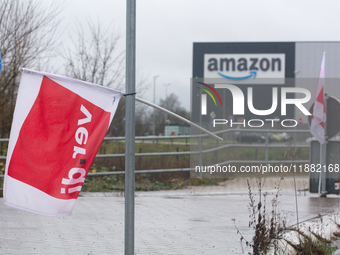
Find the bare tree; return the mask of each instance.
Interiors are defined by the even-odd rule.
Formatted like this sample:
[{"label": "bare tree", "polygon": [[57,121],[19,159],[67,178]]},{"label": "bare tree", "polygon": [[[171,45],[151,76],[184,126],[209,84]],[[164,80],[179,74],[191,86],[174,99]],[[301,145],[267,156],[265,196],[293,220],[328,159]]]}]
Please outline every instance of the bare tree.
[{"label": "bare tree", "polygon": [[35,68],[43,66],[39,62],[43,60],[49,53],[52,49],[55,42],[55,32],[58,23],[56,19],[63,7],[56,1],[45,3],[41,1],[0,0],[0,49],[2,56],[2,69],[0,77],[0,137],[5,137],[9,135],[19,80],[20,72],[21,67]]},{"label": "bare tree", "polygon": [[[64,50],[64,54],[66,75],[73,78],[113,88],[120,91],[124,91],[125,73],[125,64],[124,51],[120,52],[117,46],[121,37],[117,30],[112,28],[112,24],[105,28],[99,22],[95,25],[90,19],[85,26],[77,22],[75,33],[72,37],[72,45]],[[120,102],[112,123],[108,131],[108,135],[113,136],[123,136],[125,132],[125,101],[123,98]],[[146,112],[144,105],[136,104],[136,135],[142,135],[147,131],[148,127],[145,116]],[[138,77],[136,89],[139,97],[146,89],[146,78]]]},{"label": "bare tree", "polygon": [[[172,93],[167,98],[163,100],[162,98],[160,101],[160,106],[187,119],[190,119],[190,113],[183,107],[182,107],[180,102],[178,96]],[[178,124],[180,125],[187,124],[183,122],[172,116],[171,116],[159,111],[157,111],[156,116],[156,134],[163,133],[164,133],[164,128],[165,124]]]},{"label": "bare tree", "polygon": [[78,23],[76,27],[75,36],[71,36],[73,44],[64,53],[66,75],[77,79],[121,90],[124,79],[124,59],[123,52],[117,52],[117,44],[120,38],[120,33],[108,26],[105,30],[100,23],[96,25],[90,20],[89,20],[85,29],[82,24]]}]

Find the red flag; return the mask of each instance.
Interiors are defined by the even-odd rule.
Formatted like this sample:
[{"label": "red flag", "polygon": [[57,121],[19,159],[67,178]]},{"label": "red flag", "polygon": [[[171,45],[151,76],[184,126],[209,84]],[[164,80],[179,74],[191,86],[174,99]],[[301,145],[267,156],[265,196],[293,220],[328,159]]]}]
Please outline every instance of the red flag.
[{"label": "red flag", "polygon": [[44,215],[55,216],[70,215],[87,174],[109,126],[117,107],[122,94],[117,91],[96,85],[64,77],[24,69],[20,84],[8,149],[4,186],[4,204]]},{"label": "red flag", "polygon": [[310,131],[315,138],[322,144],[325,142],[325,129],[326,115],[326,111],[324,97],[324,91],[325,83],[324,85],[325,73],[325,52],[324,52],[320,70],[315,100],[314,104],[313,113],[311,124]]}]

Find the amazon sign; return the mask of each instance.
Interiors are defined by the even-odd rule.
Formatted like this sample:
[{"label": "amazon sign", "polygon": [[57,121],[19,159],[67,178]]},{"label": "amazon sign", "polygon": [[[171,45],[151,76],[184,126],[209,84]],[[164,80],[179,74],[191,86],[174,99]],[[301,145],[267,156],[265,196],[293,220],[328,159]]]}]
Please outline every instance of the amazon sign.
[{"label": "amazon sign", "polygon": [[[212,119],[221,119],[237,121],[241,119],[245,120],[256,119],[264,120],[269,119],[281,120],[286,119],[295,119],[300,116],[301,109],[293,104],[289,104],[281,105],[286,100],[304,98],[305,93],[293,91],[296,86],[294,77],[297,71],[302,70],[295,67],[296,44],[292,42],[198,42],[193,44],[193,65],[191,99],[191,120],[204,125],[213,125]],[[242,95],[242,103],[236,105],[238,95]],[[210,87],[216,89],[215,93]],[[259,114],[257,110],[266,115]],[[284,94],[287,88],[289,92]],[[220,100],[215,94],[219,94]],[[285,115],[282,115],[282,111],[285,111]],[[214,101],[211,96],[215,97]],[[243,108],[239,107],[243,104]],[[242,113],[238,113],[242,109]],[[221,86],[227,86],[223,88]]]},{"label": "amazon sign", "polygon": [[[249,84],[256,83],[257,80],[263,78],[274,78],[276,84],[283,84],[285,76],[285,56],[284,52],[279,54],[204,54],[204,78],[224,78],[234,83],[236,82]],[[273,79],[269,82],[273,85]],[[261,81],[262,85],[263,81]]]}]

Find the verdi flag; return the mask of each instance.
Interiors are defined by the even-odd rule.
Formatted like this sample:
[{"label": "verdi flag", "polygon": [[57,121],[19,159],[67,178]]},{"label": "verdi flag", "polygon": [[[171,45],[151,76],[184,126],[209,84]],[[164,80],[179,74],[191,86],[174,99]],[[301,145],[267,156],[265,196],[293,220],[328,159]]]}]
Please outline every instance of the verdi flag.
[{"label": "verdi flag", "polygon": [[13,120],[8,150],[4,186],[4,204],[20,209],[48,216],[59,216],[70,215],[87,174],[115,113],[122,94],[115,90],[89,83],[61,76],[23,69]]},{"label": "verdi flag", "polygon": [[311,134],[322,144],[325,142],[325,131],[326,113],[325,102],[324,98],[325,76],[325,52],[324,52],[320,70],[317,87],[315,100],[314,105],[312,118],[310,130]]}]

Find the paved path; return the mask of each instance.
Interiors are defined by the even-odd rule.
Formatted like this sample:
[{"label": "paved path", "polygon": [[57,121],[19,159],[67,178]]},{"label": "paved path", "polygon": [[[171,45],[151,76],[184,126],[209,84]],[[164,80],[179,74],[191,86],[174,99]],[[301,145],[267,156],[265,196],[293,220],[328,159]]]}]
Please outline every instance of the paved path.
[{"label": "paved path", "polygon": [[[135,238],[135,248],[136,254],[189,254],[242,254],[239,238],[233,225],[232,219],[236,219],[236,224],[246,237],[251,239],[252,232],[248,227],[249,216],[247,206],[249,202],[245,180],[228,181],[224,186],[212,187],[199,187],[175,191],[143,192],[136,193]],[[85,193],[78,200],[73,213],[71,217],[47,217],[21,211],[4,205],[2,197],[0,201],[0,254],[96,254],[100,255],[109,254],[124,254],[124,198],[117,193]],[[339,197],[320,198],[300,192],[298,199],[300,221],[306,220],[317,215],[338,210],[339,206]],[[280,197],[280,207],[287,215],[291,224],[295,224],[295,199],[291,180],[283,180],[282,187],[287,186]],[[276,180],[269,179],[266,184],[269,193],[267,201],[271,201],[273,188]],[[303,189],[308,180],[300,178],[298,182],[298,188]]]}]

